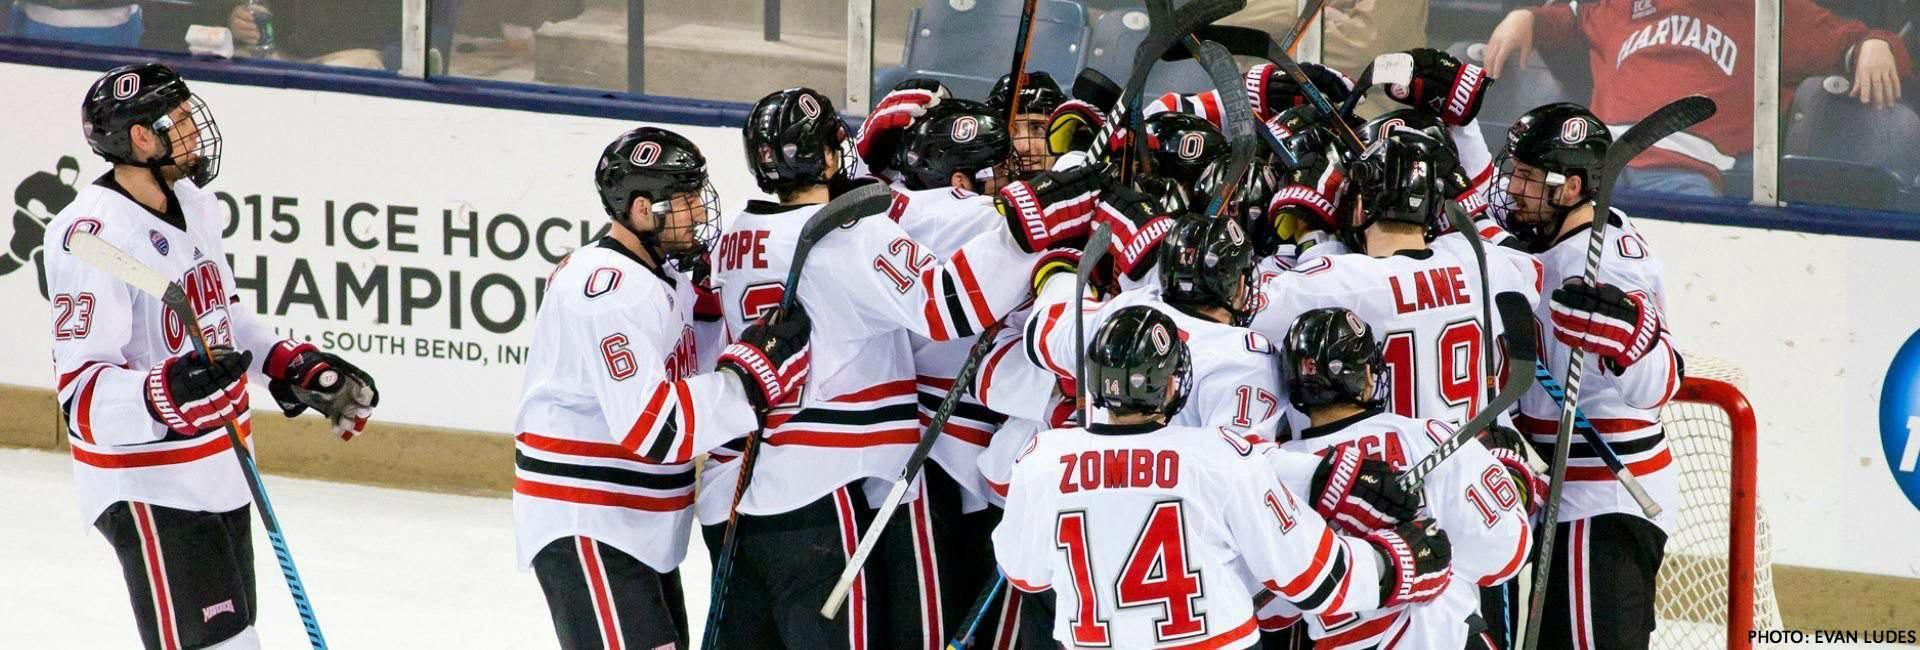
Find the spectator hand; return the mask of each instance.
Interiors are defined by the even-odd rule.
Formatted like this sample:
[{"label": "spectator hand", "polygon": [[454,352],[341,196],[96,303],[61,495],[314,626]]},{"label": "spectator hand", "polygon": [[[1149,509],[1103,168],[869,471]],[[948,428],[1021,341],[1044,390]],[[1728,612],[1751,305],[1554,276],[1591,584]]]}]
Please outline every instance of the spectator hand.
[{"label": "spectator hand", "polygon": [[1862,41],[1856,54],[1852,96],[1857,98],[1864,104],[1870,104],[1879,109],[1888,108],[1901,98],[1901,85],[1896,57],[1889,42],[1876,38]]},{"label": "spectator hand", "polygon": [[1503,73],[1506,63],[1510,60],[1521,69],[1525,69],[1533,47],[1534,16],[1529,10],[1521,9],[1509,13],[1496,27],[1488,38],[1484,52],[1485,67],[1490,76],[1497,79]]},{"label": "spectator hand", "polygon": [[258,45],[261,34],[258,27],[254,21],[252,13],[244,3],[234,7],[228,16],[228,27],[233,34],[235,42],[242,45],[253,46]]}]

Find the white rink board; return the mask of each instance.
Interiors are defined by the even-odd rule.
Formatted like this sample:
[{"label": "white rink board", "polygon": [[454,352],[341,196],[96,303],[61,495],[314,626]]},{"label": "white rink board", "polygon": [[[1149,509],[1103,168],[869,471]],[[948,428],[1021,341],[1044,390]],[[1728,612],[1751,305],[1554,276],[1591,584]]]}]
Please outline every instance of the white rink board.
[{"label": "white rink board", "polygon": [[[530,320],[501,333],[476,323],[470,291],[488,273],[508,282],[489,286],[479,309],[490,318],[503,319],[511,312],[510,284],[531,304],[533,288],[553,266],[535,250],[504,260],[482,239],[456,238],[449,256],[443,210],[473,210],[481,225],[557,221],[547,234],[548,252],[562,254],[604,223],[589,174],[600,149],[629,122],[319,92],[194,83],[212,106],[227,139],[222,174],[211,188],[234,197],[240,220],[228,239],[241,278],[257,278],[264,262],[269,312],[279,312],[296,259],[308,260],[316,292],[327,317],[298,302],[265,320],[324,342],[329,333],[407,337],[405,354],[344,352],[379,378],[385,396],[379,417],[387,421],[510,433],[521,383],[520,366],[499,356],[530,340]],[[1920,555],[1872,549],[1903,549],[1920,536],[1920,514],[1901,497],[1882,459],[1875,417],[1880,383],[1894,351],[1920,323],[1906,286],[1920,276],[1920,242],[1900,242],[1649,221],[1639,223],[1667,267],[1671,322],[1683,346],[1744,367],[1761,427],[1761,497],[1773,520],[1776,563],[1920,578]],[[0,63],[0,106],[14,123],[52,126],[0,131],[0,188],[54,168],[62,156],[75,157],[84,184],[106,169],[80,140],[75,112],[93,73]],[[0,359],[0,383],[51,388],[53,376],[41,351],[50,345],[46,311],[37,306],[0,313],[0,337],[29,352]],[[759,196],[742,166],[736,128],[675,128],[702,145],[726,207]],[[348,295],[346,317],[339,315],[340,264],[361,278],[384,268],[388,277],[387,321]],[[31,266],[0,275],[0,304],[43,305]],[[292,244],[259,235],[253,225],[252,196],[261,207],[263,231],[274,232],[273,197],[298,202],[284,209],[302,228]],[[338,216],[356,202],[378,207],[378,218],[356,217],[352,233],[379,241],[368,251],[346,244]],[[416,345],[440,339],[479,349],[484,360],[423,359]],[[432,278],[442,287],[438,300],[424,300],[425,278],[411,281],[422,305],[403,326],[402,267],[410,277]],[[456,271],[459,275],[459,328],[447,297]],[[13,238],[15,219],[0,220],[0,242]],[[514,249],[518,232],[506,227],[501,247]],[[257,305],[260,291],[242,287],[243,300]],[[336,219],[328,228],[328,201]]]},{"label": "white rink board", "polygon": [[[615,136],[639,123],[329,93],[188,82],[212,107],[225,141],[220,175],[208,188],[227,196],[234,221],[227,237],[242,300],[279,328],[340,352],[374,375],[383,389],[381,420],[511,434],[521,384],[521,363],[506,356],[530,343],[535,293],[560,256],[599,233],[607,221],[591,176],[600,152]],[[0,189],[12,189],[36,173],[43,184],[67,155],[78,163],[77,185],[86,186],[109,168],[88,150],[79,130],[78,106],[95,73],[0,63],[0,78],[19,92],[0,93],[0,110],[16,125],[43,125],[0,131]],[[740,160],[737,129],[673,127],[719,158],[712,166],[715,187],[731,206],[759,193]],[[0,338],[40,352],[51,346],[46,310],[37,306],[0,313]],[[51,388],[53,376],[45,354],[37,351],[0,361],[0,383]],[[0,276],[0,294],[12,305],[44,305],[31,264]],[[344,287],[342,269],[361,285],[386,280],[386,295],[363,302]],[[449,235],[448,216],[475,212],[476,235]],[[0,222],[0,242],[10,242],[23,226],[10,207]],[[33,230],[23,250],[38,249],[38,224],[25,224]],[[371,337],[404,338],[397,351]],[[454,217],[453,231],[469,228],[467,217]],[[36,202],[30,211],[42,219],[52,215]]]}]

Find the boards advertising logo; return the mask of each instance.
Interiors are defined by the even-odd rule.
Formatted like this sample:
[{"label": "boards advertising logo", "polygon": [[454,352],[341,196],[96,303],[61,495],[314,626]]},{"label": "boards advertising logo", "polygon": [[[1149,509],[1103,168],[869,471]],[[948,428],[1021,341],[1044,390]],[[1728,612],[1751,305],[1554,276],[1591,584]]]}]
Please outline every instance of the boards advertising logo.
[{"label": "boards advertising logo", "polygon": [[30,267],[35,269],[42,298],[47,295],[44,271],[44,253],[41,249],[46,224],[61,210],[74,200],[78,192],[80,164],[73,156],[62,156],[51,171],[36,172],[21,180],[14,190],[12,215],[0,229],[0,238],[5,240],[4,249],[0,249],[0,277]]},{"label": "boards advertising logo", "polygon": [[1920,331],[1916,331],[1901,347],[1894,357],[1882,386],[1879,418],[1883,449],[1894,479],[1910,502],[1920,510]]}]

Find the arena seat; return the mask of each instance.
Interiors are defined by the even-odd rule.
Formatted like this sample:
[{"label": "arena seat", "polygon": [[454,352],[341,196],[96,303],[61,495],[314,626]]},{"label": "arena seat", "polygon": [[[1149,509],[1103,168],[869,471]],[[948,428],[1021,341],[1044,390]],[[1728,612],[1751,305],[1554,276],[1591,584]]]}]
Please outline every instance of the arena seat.
[{"label": "arena seat", "polygon": [[[1087,66],[1103,73],[1116,82],[1124,85],[1130,72],[1136,52],[1146,36],[1149,23],[1144,5],[1135,4],[1115,8],[1101,15],[1093,25],[1089,42]],[[1168,92],[1194,93],[1212,89],[1212,84],[1204,69],[1195,62],[1189,60],[1157,63],[1149,75],[1143,94],[1149,98]]]},{"label": "arena seat", "polygon": [[1782,195],[1785,200],[1881,209],[1911,209],[1920,202],[1920,153],[1912,144],[1920,139],[1920,115],[1901,103],[1883,110],[1864,105],[1849,95],[1845,77],[1814,77],[1802,81],[1793,94],[1790,117],[1783,137],[1780,176]]},{"label": "arena seat", "polygon": [[[947,85],[956,97],[983,99],[997,79],[1007,73],[1010,62],[1005,55],[1017,30],[1022,4],[1019,0],[929,0],[911,13],[902,66],[875,71],[875,95],[880,95],[905,78],[934,78]],[[1065,84],[1076,76],[1084,61],[1089,29],[1087,11],[1081,3],[1068,0],[1041,0],[1038,6],[1027,70],[1047,72]]]}]

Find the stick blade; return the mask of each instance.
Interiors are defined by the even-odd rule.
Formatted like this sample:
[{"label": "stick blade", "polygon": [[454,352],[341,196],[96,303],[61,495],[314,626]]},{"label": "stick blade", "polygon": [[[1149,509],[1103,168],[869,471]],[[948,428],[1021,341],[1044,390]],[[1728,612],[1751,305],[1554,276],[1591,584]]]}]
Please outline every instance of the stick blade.
[{"label": "stick blade", "polygon": [[131,255],[115,247],[93,233],[79,231],[72,234],[68,242],[68,250],[83,261],[99,270],[103,271],[147,294],[164,298],[172,281]]},{"label": "stick blade", "polygon": [[1509,368],[1516,364],[1531,366],[1538,358],[1538,330],[1532,309],[1524,295],[1517,292],[1502,292],[1494,297],[1496,309],[1500,316],[1505,333]]},{"label": "stick blade", "polygon": [[1609,149],[1606,164],[1607,180],[1617,177],[1618,173],[1635,157],[1658,142],[1708,119],[1717,113],[1717,104],[1709,98],[1699,94],[1678,99],[1657,109],[1635,124],[1618,138]]}]

